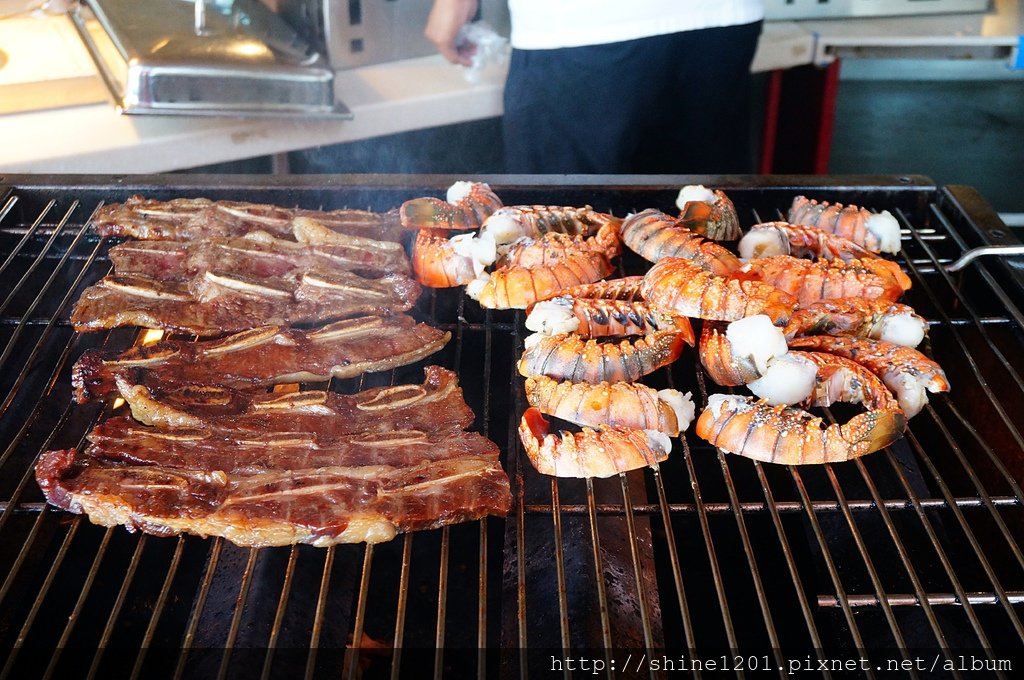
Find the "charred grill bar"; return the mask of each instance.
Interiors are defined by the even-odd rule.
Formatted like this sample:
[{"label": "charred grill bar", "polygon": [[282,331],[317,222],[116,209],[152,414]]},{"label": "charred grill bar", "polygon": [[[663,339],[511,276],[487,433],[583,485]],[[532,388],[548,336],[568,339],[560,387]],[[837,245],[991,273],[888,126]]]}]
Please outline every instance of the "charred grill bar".
[{"label": "charred grill bar", "polygon": [[[946,368],[953,387],[912,420],[905,440],[884,451],[838,466],[786,468],[720,454],[690,433],[661,468],[604,480],[555,480],[534,473],[519,445],[515,427],[526,402],[515,369],[525,332],[521,313],[483,311],[458,290],[427,291],[412,314],[453,333],[452,343],[428,361],[458,370],[467,402],[478,416],[473,428],[499,444],[513,484],[514,508],[506,520],[493,519],[402,536],[387,544],[252,550],[198,537],[156,538],[98,526],[43,504],[31,470],[41,451],[81,445],[85,434],[112,405],[71,405],[71,365],[87,349],[123,350],[136,340],[131,328],[77,336],[69,325],[69,310],[84,288],[107,274],[109,243],[85,228],[97,207],[139,193],[153,198],[206,197],[310,208],[391,209],[414,195],[440,195],[451,177],[278,178],[173,176],[131,179],[15,177],[0,178],[0,642],[3,678],[29,670],[52,678],[71,669],[94,676],[105,673],[268,677],[283,670],[311,677],[327,674],[423,677],[422,647],[429,648],[434,675],[525,676],[550,669],[550,660],[528,652],[556,648],[753,649],[785,668],[788,651],[814,655],[814,648],[900,659],[899,649],[976,649],[981,657],[1024,646],[1024,554],[1021,549],[1024,453],[1020,404],[1024,401],[1024,318],[1016,302],[1024,291],[1021,274],[1005,261],[982,260],[953,275],[943,268],[971,247],[1012,241],[984,201],[968,188],[935,186],[920,178],[703,178],[728,192],[745,223],[775,219],[796,193],[891,210],[904,228],[900,261],[914,282],[906,301],[932,323],[926,350]],[[562,184],[534,178],[495,178],[491,184],[506,203],[585,205],[620,215],[650,207],[671,208],[677,187],[693,179],[576,178]],[[650,385],[692,391],[699,405],[718,387],[707,381],[692,350],[651,377]],[[422,379],[420,364],[331,384],[341,392]],[[626,255],[619,273],[636,273],[644,263]]]}]

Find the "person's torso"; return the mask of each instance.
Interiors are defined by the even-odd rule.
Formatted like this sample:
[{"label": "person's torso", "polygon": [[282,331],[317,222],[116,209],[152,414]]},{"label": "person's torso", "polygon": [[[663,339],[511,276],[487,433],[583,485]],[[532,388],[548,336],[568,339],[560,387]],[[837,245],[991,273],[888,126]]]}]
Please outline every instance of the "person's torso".
[{"label": "person's torso", "polygon": [[512,27],[511,44],[516,49],[548,49],[603,44],[697,29],[745,24],[764,19],[763,0],[509,0]]}]

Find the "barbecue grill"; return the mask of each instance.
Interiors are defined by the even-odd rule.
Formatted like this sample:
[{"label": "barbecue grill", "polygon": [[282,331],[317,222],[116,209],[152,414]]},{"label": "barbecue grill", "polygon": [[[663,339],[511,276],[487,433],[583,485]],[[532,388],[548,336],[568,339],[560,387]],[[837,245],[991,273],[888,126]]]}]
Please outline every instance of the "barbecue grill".
[{"label": "barbecue grill", "polygon": [[[40,451],[79,445],[90,426],[113,411],[113,404],[71,405],[70,367],[88,347],[125,348],[137,340],[136,329],[76,336],[67,319],[81,291],[109,271],[108,242],[91,234],[87,222],[98,206],[139,193],[157,199],[197,196],[312,208],[390,209],[410,197],[441,194],[454,178],[429,176],[261,177],[177,176],[0,178],[0,678],[122,675],[126,677],[423,677],[568,676],[577,657],[615,664],[619,675],[660,677],[644,660],[682,657],[743,656],[751,674],[781,676],[796,658],[821,677],[818,660],[869,657],[860,676],[916,656],[959,663],[964,649],[998,677],[1013,677],[1005,662],[1024,647],[1024,554],[1021,549],[1024,460],[1024,318],[1017,304],[1024,289],[1020,258],[979,259],[953,275],[945,267],[971,248],[1016,242],[979,194],[968,187],[938,187],[924,177],[667,177],[485,178],[507,204],[585,205],[621,215],[649,207],[671,210],[679,185],[699,182],[726,190],[745,224],[778,218],[796,194],[890,210],[903,226],[901,263],[914,282],[905,300],[932,324],[924,349],[947,370],[953,392],[934,397],[898,444],[857,461],[823,466],[783,467],[722,454],[688,431],[664,465],[605,480],[557,480],[534,473],[515,435],[525,400],[515,366],[525,333],[522,313],[482,310],[459,290],[426,291],[414,314],[454,333],[451,344],[428,361],[456,369],[477,419],[473,428],[500,444],[515,499],[510,516],[412,534],[378,545],[242,549],[220,539],[160,538],[100,527],[45,505],[32,475]],[[699,407],[718,387],[708,380],[690,349],[679,361],[649,377],[649,385],[691,391]],[[422,379],[421,364],[331,385],[341,391]],[[645,264],[627,253],[620,274],[639,273]],[[933,677],[927,668],[908,672],[913,677]]]}]

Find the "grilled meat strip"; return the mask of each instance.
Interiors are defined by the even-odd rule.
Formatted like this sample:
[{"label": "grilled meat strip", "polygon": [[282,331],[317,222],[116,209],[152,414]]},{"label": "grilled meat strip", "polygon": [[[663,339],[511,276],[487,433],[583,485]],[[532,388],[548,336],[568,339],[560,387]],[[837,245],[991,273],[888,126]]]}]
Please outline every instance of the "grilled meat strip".
[{"label": "grilled meat strip", "polygon": [[72,512],[88,514],[90,521],[107,527],[123,524],[129,529],[164,536],[185,532],[206,536],[221,536],[240,546],[262,547],[306,543],[319,546],[365,541],[370,544],[390,540],[399,532],[429,529],[491,515],[506,515],[511,503],[508,479],[497,460],[496,450],[487,456],[470,455],[406,466],[376,465],[350,466],[340,463],[316,467],[270,470],[248,476],[217,470],[119,464],[70,450],[44,452],[36,468],[36,479],[49,503]]},{"label": "grilled meat strip", "polygon": [[108,204],[97,210],[92,222],[93,231],[100,236],[113,237],[125,236],[148,240],[186,240],[217,236],[241,236],[253,231],[264,231],[278,238],[291,238],[293,234],[292,222],[295,217],[307,217],[315,220],[334,231],[381,240],[398,241],[401,231],[397,210],[381,213],[358,210],[323,211],[285,208],[264,204],[229,201],[213,201],[203,198],[181,198],[163,201],[136,196],[129,197],[123,204]]},{"label": "grilled meat strip", "polygon": [[72,372],[75,400],[80,404],[116,391],[115,376],[122,373],[132,383],[166,388],[174,385],[203,384],[239,388],[263,387],[277,383],[326,381],[332,377],[351,378],[363,373],[387,370],[415,362],[441,349],[452,336],[401,313],[392,317],[362,317],[336,322],[312,331],[267,326],[242,332],[218,340],[194,342],[171,339],[147,346],[135,346],[122,353],[88,350],[76,363]]},{"label": "grilled meat strip", "polygon": [[139,275],[109,275],[83,292],[70,315],[75,331],[86,332],[125,326],[141,326],[197,335],[205,337],[240,331],[263,325],[289,325],[321,322],[363,314],[385,315],[410,310],[419,295],[421,286],[404,275],[392,274],[373,279],[342,271],[313,271],[261,279],[209,271],[186,282],[167,282]]},{"label": "grilled meat strip", "polygon": [[170,468],[220,470],[230,474],[246,475],[277,469],[304,469],[340,465],[352,467],[375,465],[406,466],[461,457],[497,458],[497,447],[479,434],[464,431],[455,423],[433,431],[413,429],[339,436],[323,445],[317,443],[317,437],[311,433],[291,432],[239,433],[215,432],[207,428],[166,428],[145,426],[128,417],[113,417],[98,425],[87,435],[90,445],[84,453],[90,457],[113,463],[159,466]]},{"label": "grilled meat strip", "polygon": [[431,365],[425,369],[425,384],[375,388],[349,396],[318,392],[251,396],[222,389],[178,391],[169,401],[192,408],[192,414],[155,401],[146,387],[118,384],[129,399],[135,416],[160,427],[147,427],[125,417],[113,418],[92,430],[88,448],[44,452],[35,468],[37,481],[51,505],[85,515],[94,523],[164,536],[185,532],[206,536],[221,536],[241,546],[257,547],[308,543],[318,546],[364,541],[374,543],[392,539],[399,532],[427,529],[486,516],[507,514],[511,504],[509,480],[499,464],[497,446],[480,435],[462,431],[473,419],[452,371]]},{"label": "grilled meat strip", "polygon": [[249,438],[255,433],[277,432],[312,433],[320,445],[351,435],[413,429],[425,432],[433,432],[453,427],[466,428],[475,417],[464,401],[455,372],[436,366],[424,368],[425,382],[421,385],[403,385],[369,389],[349,396],[327,391],[305,391],[282,394],[270,393],[254,394],[224,387],[200,385],[175,386],[168,389],[134,384],[121,375],[115,378],[120,396],[130,405],[133,416],[143,423],[160,427],[208,428],[215,434]]},{"label": "grilled meat strip", "polygon": [[329,243],[311,245],[295,243],[260,233],[237,238],[212,238],[189,241],[128,241],[110,248],[109,255],[115,271],[120,274],[136,274],[164,280],[184,281],[209,271],[260,278],[279,276],[293,272],[313,269],[353,271],[369,274],[408,273],[411,267],[400,243],[371,240],[338,234],[336,240]]}]

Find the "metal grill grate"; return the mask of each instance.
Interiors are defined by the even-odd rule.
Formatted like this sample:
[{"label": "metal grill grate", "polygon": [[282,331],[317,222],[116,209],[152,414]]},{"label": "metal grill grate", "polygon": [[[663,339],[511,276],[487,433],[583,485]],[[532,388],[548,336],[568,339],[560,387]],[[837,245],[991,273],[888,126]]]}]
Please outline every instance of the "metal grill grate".
[{"label": "metal grill grate", "polygon": [[[194,537],[160,539],[104,528],[45,506],[31,474],[35,458],[44,450],[76,445],[111,406],[70,407],[70,366],[87,347],[127,347],[137,334],[129,329],[77,337],[66,322],[74,299],[108,270],[107,244],[85,230],[89,215],[100,205],[138,192],[159,198],[198,195],[311,207],[391,208],[406,198],[443,189],[445,178],[315,178],[177,178],[141,178],[131,186],[112,180],[8,178],[10,190],[0,189],[0,645],[6,655],[0,677],[120,674],[266,678],[272,674],[423,677],[425,648],[435,676],[535,675],[551,670],[550,657],[527,652],[560,648],[634,649],[758,650],[782,668],[795,652],[814,658],[823,649],[892,656],[929,648],[952,659],[955,648],[1019,649],[1023,643],[1024,559],[1020,546],[1024,444],[1021,432],[1023,317],[1013,301],[1024,290],[1011,267],[980,262],[953,276],[941,268],[967,248],[1003,238],[989,208],[969,189],[938,189],[922,179],[867,178],[851,180],[704,179],[726,189],[746,219],[771,219],[797,193],[891,209],[904,227],[901,261],[914,283],[906,301],[933,322],[926,350],[945,367],[954,386],[911,421],[906,438],[883,452],[847,464],[789,468],[723,455],[689,432],[662,467],[604,480],[557,480],[536,474],[523,456],[515,430],[525,402],[514,365],[522,349],[522,313],[483,311],[455,290],[425,294],[416,314],[454,333],[453,343],[429,361],[457,369],[479,431],[502,445],[515,500],[511,516],[402,536],[387,545],[252,550]],[[492,182],[506,203],[588,204],[620,214],[648,207],[671,208],[678,182],[646,183],[620,178],[514,184],[506,177]],[[717,389],[691,353],[649,378],[649,385],[691,391],[700,406]],[[420,365],[333,385],[344,392],[397,381],[418,382]],[[621,273],[639,271],[640,260],[626,256]]]}]

